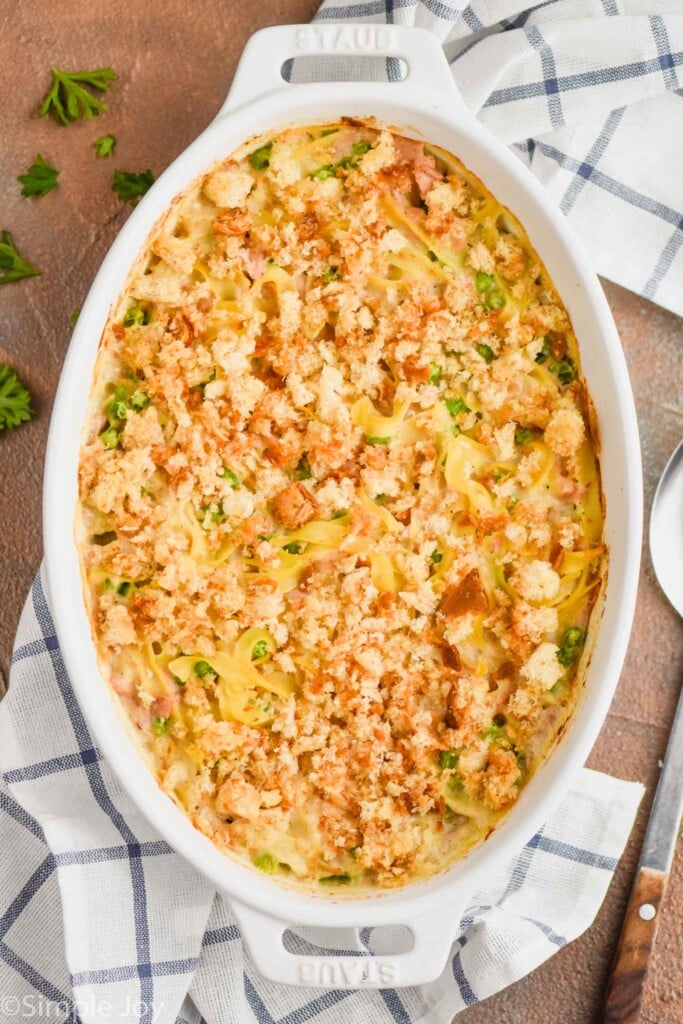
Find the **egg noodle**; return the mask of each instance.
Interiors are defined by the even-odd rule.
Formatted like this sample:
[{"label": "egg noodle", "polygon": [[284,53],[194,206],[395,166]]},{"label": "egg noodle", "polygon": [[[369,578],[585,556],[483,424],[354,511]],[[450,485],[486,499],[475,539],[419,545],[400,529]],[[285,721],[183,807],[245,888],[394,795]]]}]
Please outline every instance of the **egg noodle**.
[{"label": "egg noodle", "polygon": [[561,733],[579,695],[591,613],[606,572],[602,498],[590,406],[569,316],[521,226],[454,156],[364,121],[344,120],[258,139],[215,167],[179,197],[154,231],[111,315],[100,346],[80,463],[79,547],[88,606],[101,665],[164,790],[221,850],[283,881],[336,894],[401,885],[441,870],[487,835],[510,806]]}]

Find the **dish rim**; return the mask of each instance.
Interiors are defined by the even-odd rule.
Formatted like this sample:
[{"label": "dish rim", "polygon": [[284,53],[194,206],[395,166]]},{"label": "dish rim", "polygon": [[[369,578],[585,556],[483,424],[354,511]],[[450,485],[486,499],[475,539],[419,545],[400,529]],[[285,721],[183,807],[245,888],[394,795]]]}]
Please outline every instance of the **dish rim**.
[{"label": "dish rim", "polygon": [[[445,896],[461,902],[476,887],[477,879],[522,847],[560,801],[591,748],[607,713],[627,646],[635,603],[642,528],[640,451],[634,405],[623,353],[604,295],[567,223],[534,177],[457,102],[424,88],[399,89],[403,83],[334,83],[297,85],[236,107],[224,108],[206,130],[170,165],[124,225],[105,258],[86,299],[65,360],[51,420],[45,466],[44,497],[44,535],[47,590],[63,657],[77,697],[99,747],[134,804],[169,843],[225,894],[269,915],[306,924],[346,925],[404,923],[417,915],[443,910]],[[74,529],[77,489],[72,469],[78,464],[87,399],[78,401],[86,378],[90,390],[94,363],[109,312],[154,226],[180,194],[217,159],[229,156],[255,134],[347,116],[374,116],[410,136],[441,145],[460,158],[521,221],[545,265],[550,264],[543,247],[558,246],[587,304],[581,316],[593,321],[596,343],[610,372],[602,384],[587,380],[594,399],[602,386],[613,392],[623,457],[621,533],[609,544],[611,556],[604,613],[581,697],[564,736],[492,835],[441,873],[393,890],[342,898],[287,888],[268,876],[261,876],[218,850],[165,795],[126,732],[104,678],[99,671],[84,602]],[[552,230],[552,238],[539,244],[525,216],[491,184],[491,178],[503,175]],[[490,176],[463,156],[453,143],[441,141],[425,124],[466,141],[493,162]],[[580,301],[548,270],[574,323],[573,305]],[[606,494],[608,522],[612,524],[619,490],[613,483]],[[604,492],[605,449],[601,438],[601,468]],[[576,329],[585,374],[584,345]]]}]

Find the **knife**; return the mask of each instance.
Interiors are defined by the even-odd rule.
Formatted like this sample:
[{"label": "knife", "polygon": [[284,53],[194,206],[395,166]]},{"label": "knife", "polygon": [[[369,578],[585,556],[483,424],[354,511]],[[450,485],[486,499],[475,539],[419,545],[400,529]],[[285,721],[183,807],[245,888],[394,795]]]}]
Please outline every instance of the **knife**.
[{"label": "knife", "polygon": [[626,914],[605,1003],[604,1024],[637,1024],[650,958],[654,945],[664,896],[673,858],[683,807],[683,690],[680,696],[670,737]]}]

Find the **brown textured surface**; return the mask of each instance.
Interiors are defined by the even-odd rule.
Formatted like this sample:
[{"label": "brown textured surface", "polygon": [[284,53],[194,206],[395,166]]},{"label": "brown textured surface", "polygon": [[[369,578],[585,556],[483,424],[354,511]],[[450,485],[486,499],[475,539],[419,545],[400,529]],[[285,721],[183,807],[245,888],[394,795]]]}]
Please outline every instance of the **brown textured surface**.
[{"label": "brown textured surface", "polygon": [[[0,439],[0,466],[3,481],[0,508],[0,560],[4,593],[0,606],[0,669],[5,670],[20,608],[40,558],[40,505],[42,460],[52,396],[70,334],[70,313],[81,304],[94,273],[129,210],[109,191],[113,168],[161,171],[209,121],[224,97],[239,53],[250,31],[267,24],[310,19],[317,0],[270,0],[266,3],[233,4],[226,0],[160,0],[147,4],[108,1],[88,6],[78,1],[19,3],[0,0],[0,65],[6,73],[0,116],[0,229],[9,228],[24,255],[44,270],[43,277],[0,288],[0,357],[15,365],[35,394],[39,415],[33,423]],[[635,629],[617,697],[589,765],[647,783],[648,791],[632,839],[593,928],[529,977],[463,1015],[468,1024],[584,1024],[601,1020],[600,1005],[623,914],[683,668],[683,629],[659,592],[645,556]],[[642,435],[647,506],[668,455],[680,438],[683,422],[664,407],[681,403],[682,321],[612,285],[605,286],[626,351],[636,395]],[[668,888],[644,1004],[645,1024],[683,1024],[683,843]],[[111,111],[98,119],[63,128],[31,116],[49,84],[48,68],[53,64],[71,69],[111,64],[120,76],[110,94]],[[39,151],[62,170],[59,189],[38,202],[21,199],[15,176],[24,172]],[[118,136],[118,148],[114,160],[96,160],[90,142],[107,131]]]}]

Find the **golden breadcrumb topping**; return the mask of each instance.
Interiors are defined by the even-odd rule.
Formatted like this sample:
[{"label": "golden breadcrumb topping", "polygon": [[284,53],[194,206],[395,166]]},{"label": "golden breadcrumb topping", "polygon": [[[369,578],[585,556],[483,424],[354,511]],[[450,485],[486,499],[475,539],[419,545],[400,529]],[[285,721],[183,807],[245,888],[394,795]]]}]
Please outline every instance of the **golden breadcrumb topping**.
[{"label": "golden breadcrumb topping", "polygon": [[95,638],[105,673],[148,752],[161,786],[220,848],[280,877],[325,887],[396,886],[440,870],[487,834],[512,803],[566,722],[576,698],[588,622],[605,566],[599,475],[577,345],[566,310],[520,225],[453,155],[372,125],[351,120],[264,137],[211,170],[172,206],[134,269],[102,339],[80,468],[79,544]]}]

